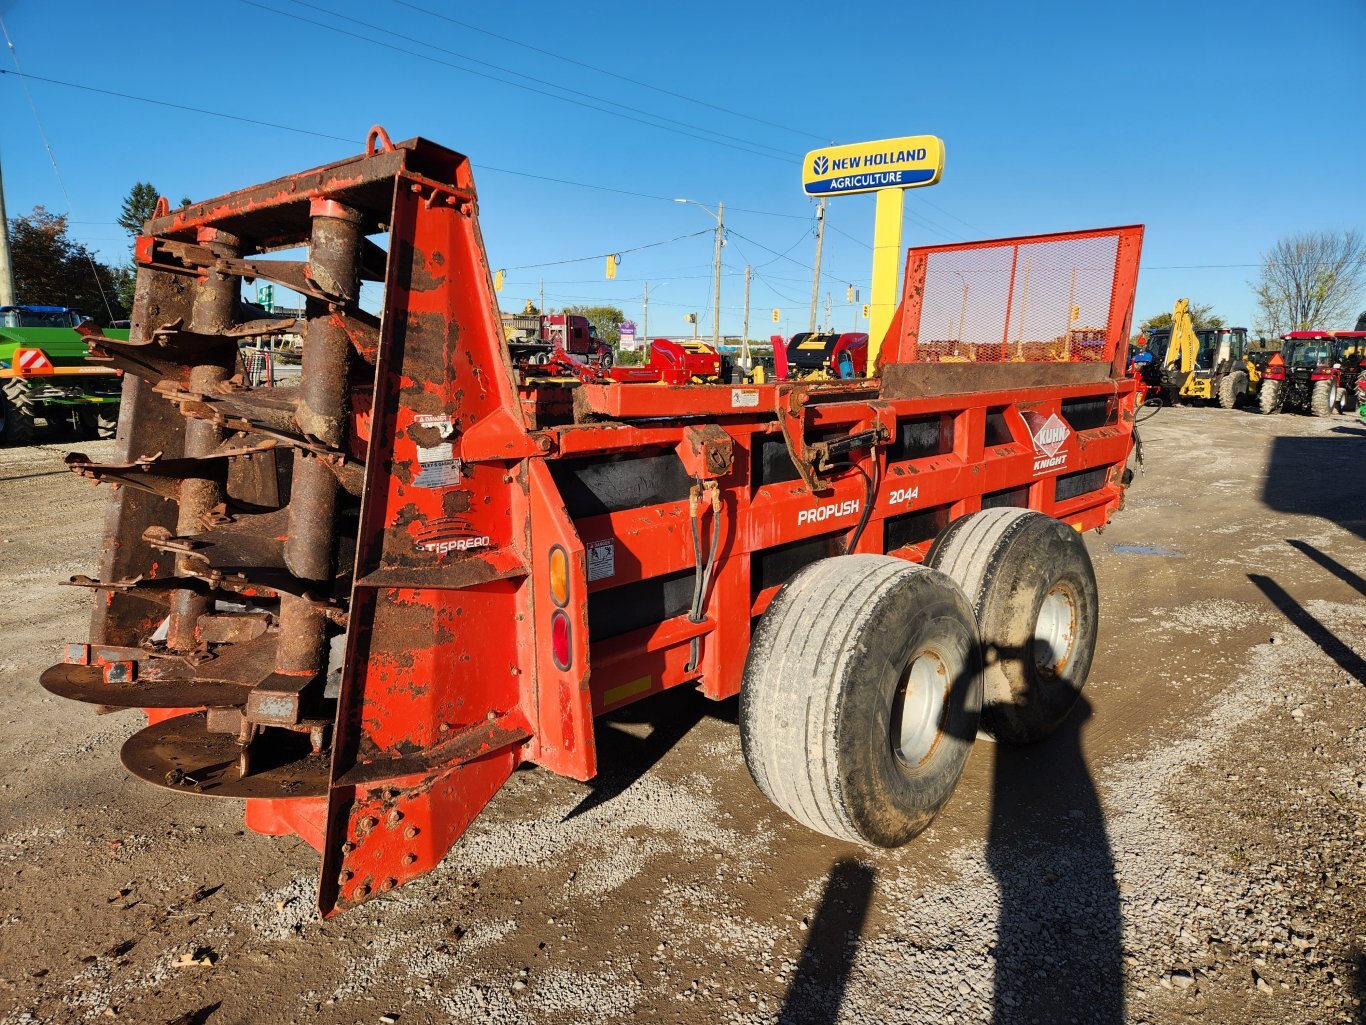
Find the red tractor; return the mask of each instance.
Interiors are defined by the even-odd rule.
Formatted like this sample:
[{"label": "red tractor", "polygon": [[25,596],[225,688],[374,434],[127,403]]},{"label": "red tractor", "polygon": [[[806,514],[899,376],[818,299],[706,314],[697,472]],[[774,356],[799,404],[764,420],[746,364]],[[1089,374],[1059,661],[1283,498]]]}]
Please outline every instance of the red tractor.
[{"label": "red tractor", "polygon": [[1271,358],[1266,367],[1259,394],[1259,407],[1262,413],[1280,412],[1287,409],[1306,412],[1316,416],[1327,416],[1343,405],[1339,363],[1333,334],[1325,331],[1296,331],[1282,336],[1282,351]]},{"label": "red tractor", "polygon": [[1361,405],[1357,398],[1357,393],[1366,389],[1366,375],[1362,374],[1363,357],[1366,353],[1366,331],[1333,331],[1335,365],[1338,370],[1339,407],[1342,411],[1350,413]]}]

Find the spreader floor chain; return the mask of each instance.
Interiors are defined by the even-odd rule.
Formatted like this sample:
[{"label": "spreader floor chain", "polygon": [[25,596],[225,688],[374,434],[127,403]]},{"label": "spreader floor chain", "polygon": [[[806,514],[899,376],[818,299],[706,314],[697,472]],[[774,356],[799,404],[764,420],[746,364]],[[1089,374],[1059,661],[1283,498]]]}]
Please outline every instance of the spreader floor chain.
[{"label": "spreader floor chain", "polygon": [[[704,377],[655,375],[650,382],[514,361],[494,296],[468,158],[418,138],[396,145],[375,128],[360,156],[173,211],[162,200],[136,244],[137,290],[129,339],[87,331],[92,359],[124,374],[116,460],[68,456],[73,471],[111,487],[99,577],[70,581],[95,592],[91,635],[41,676],[48,691],[109,710],[142,708],[150,723],[122,749],[130,773],[183,795],[245,799],[247,825],[266,834],[296,833],[323,853],[319,898],[324,915],[348,908],[435,867],[520,763],[582,780],[597,773],[594,717],[681,684],[721,701],[742,692],[746,756],[762,790],[812,828],[867,843],[901,843],[925,827],[952,792],[978,725],[1023,740],[1051,730],[1084,684],[1095,627],[1094,582],[1078,532],[1101,528],[1122,504],[1137,392],[1122,372],[1142,229],[1119,228],[911,250],[902,302],[869,379],[724,386]],[[301,374],[264,386],[245,371],[240,344],[301,335]],[[274,317],[242,300],[243,282],[275,282],[304,296],[302,317]],[[831,709],[821,765],[798,765],[807,750],[782,708]],[[887,652],[876,673],[852,670],[846,646]],[[960,308],[963,276],[982,275],[967,322]],[[383,284],[377,313],[360,306],[362,282]],[[829,584],[848,599],[827,616]]]}]

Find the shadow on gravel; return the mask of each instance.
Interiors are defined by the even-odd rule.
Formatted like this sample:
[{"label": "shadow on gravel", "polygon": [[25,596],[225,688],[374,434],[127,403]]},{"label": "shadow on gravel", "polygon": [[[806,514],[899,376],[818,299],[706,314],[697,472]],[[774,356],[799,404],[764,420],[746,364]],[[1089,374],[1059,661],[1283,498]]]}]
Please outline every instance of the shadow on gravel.
[{"label": "shadow on gravel", "polygon": [[[1318,516],[1366,539],[1366,482],[1360,474],[1360,464],[1364,453],[1360,446],[1341,437],[1309,436],[1278,436],[1273,440],[1263,483],[1262,501],[1268,508],[1281,513]],[[1360,430],[1336,427],[1329,429],[1340,434],[1360,434]]]},{"label": "shadow on gravel", "polygon": [[993,1023],[1063,1022],[1078,1021],[1101,1025],[1125,1021],[1122,918],[1113,857],[1101,804],[1081,749],[1081,729],[1092,713],[1090,704],[1083,697],[1067,720],[1047,742],[1029,746],[996,745],[992,811],[986,859],[1001,888],[996,952]]},{"label": "shadow on gravel", "polygon": [[847,983],[874,889],[873,869],[853,859],[840,859],[833,867],[814,917],[791,984],[778,1018],[779,1025],[811,1025],[836,1022],[843,1002]]},{"label": "shadow on gravel", "polygon": [[1342,668],[1360,683],[1366,684],[1366,662],[1333,632],[1307,610],[1275,581],[1268,577],[1258,574],[1249,574],[1248,578],[1284,616]]},{"label": "shadow on gravel", "polygon": [[1366,953],[1358,953],[1355,960],[1354,999],[1356,999],[1357,1019],[1359,1025],[1366,1025]]},{"label": "shadow on gravel", "polygon": [[649,771],[706,716],[735,722],[737,701],[713,702],[692,689],[677,688],[625,707],[596,722],[596,741],[600,773],[586,785],[592,789],[565,817],[565,821],[586,813],[620,795]]},{"label": "shadow on gravel", "polygon": [[1287,543],[1324,569],[1358,591],[1361,595],[1366,595],[1366,578],[1362,577],[1313,545],[1298,539],[1287,539]]}]

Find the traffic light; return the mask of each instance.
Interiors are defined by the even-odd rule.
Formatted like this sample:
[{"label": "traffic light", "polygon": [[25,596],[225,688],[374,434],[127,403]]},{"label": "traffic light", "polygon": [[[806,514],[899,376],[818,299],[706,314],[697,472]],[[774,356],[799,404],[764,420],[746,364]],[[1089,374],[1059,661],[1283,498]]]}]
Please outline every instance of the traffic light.
[{"label": "traffic light", "polygon": [[697,313],[685,313],[685,323],[693,324],[697,322]]},{"label": "traffic light", "polygon": [[780,321],[780,311],[777,307],[772,310],[772,320],[776,323]]},{"label": "traffic light", "polygon": [[500,269],[495,272],[494,283],[495,291],[500,292],[503,290],[505,277],[505,271]]},{"label": "traffic light", "polygon": [[1080,310],[1079,305],[1072,305],[1070,313],[1070,320],[1074,322],[1080,319]]},{"label": "traffic light", "polygon": [[850,284],[847,291],[847,302],[853,303],[855,299],[854,287]]},{"label": "traffic light", "polygon": [[268,309],[273,309],[273,302],[274,286],[271,284],[263,284],[258,287],[257,294],[257,303],[262,306]]},{"label": "traffic light", "polygon": [[608,255],[606,258],[606,279],[611,280],[616,278],[618,258],[616,255]]},{"label": "traffic light", "polygon": [[870,318],[870,314],[871,304],[863,304],[862,309],[862,314],[863,318],[868,319]]}]

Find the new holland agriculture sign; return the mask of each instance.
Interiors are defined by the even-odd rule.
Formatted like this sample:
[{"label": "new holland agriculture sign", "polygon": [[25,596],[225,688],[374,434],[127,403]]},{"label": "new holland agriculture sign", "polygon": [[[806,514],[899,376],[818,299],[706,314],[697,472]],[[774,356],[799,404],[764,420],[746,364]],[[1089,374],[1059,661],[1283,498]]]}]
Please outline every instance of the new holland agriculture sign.
[{"label": "new holland agriculture sign", "polygon": [[944,144],[938,137],[925,135],[821,148],[807,153],[803,166],[803,189],[807,195],[832,195],[875,191],[888,188],[906,188],[933,185],[939,181],[944,166]]}]

